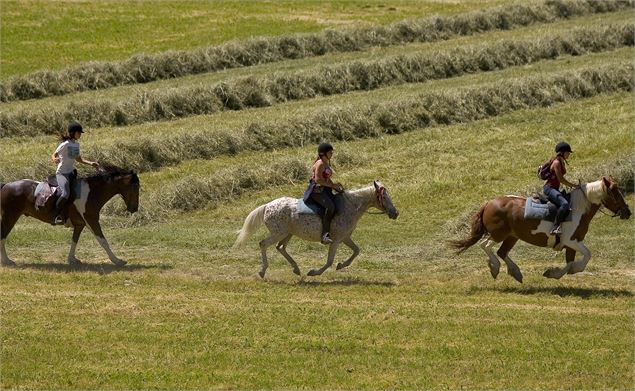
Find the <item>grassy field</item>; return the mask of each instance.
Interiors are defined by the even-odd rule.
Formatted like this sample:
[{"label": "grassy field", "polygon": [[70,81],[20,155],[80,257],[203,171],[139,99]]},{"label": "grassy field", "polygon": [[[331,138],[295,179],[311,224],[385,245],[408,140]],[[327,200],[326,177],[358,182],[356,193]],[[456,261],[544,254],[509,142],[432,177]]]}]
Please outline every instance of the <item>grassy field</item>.
[{"label": "grassy field", "polygon": [[[556,141],[568,140],[575,151],[568,166],[570,180],[593,181],[610,174],[618,178],[633,210],[634,112],[632,86],[613,92],[531,107],[454,124],[417,127],[399,134],[375,134],[335,142],[335,177],[349,188],[365,187],[377,178],[386,185],[401,215],[394,222],[383,215],[364,215],[353,237],[362,253],[347,270],[329,270],[319,277],[297,277],[273,246],[269,249],[270,265],[266,279],[259,279],[261,229],[244,248],[232,248],[236,232],[251,209],[280,196],[301,196],[315,148],[313,140],[267,147],[246,141],[252,124],[289,129],[289,137],[301,141],[302,121],[319,123],[324,113],[358,113],[369,107],[404,104],[427,94],[456,95],[464,91],[517,85],[515,81],[628,63],[633,57],[633,47],[544,60],[519,67],[281,103],[271,106],[120,127],[89,128],[81,143],[85,157],[100,156],[142,167],[141,210],[135,217],[124,215],[118,198],[107,206],[101,223],[115,253],[130,263],[122,268],[114,267],[88,231],[80,241],[77,254],[85,265],[74,268],[65,264],[71,232],[23,217],[8,238],[7,249],[18,268],[0,268],[0,386],[4,389],[343,389],[634,389],[635,224],[597,214],[585,241],[593,255],[585,272],[555,280],[541,277],[547,267],[564,266],[564,254],[519,243],[510,254],[525,276],[522,285],[503,272],[494,281],[488,271],[485,253],[476,247],[457,257],[445,242],[465,234],[470,216],[483,201],[502,194],[525,195],[541,186],[534,169],[548,157]],[[24,2],[2,2],[3,74],[26,74],[41,67],[56,69],[88,60],[119,60],[141,51],[186,49],[256,35],[272,35],[397,21],[408,15],[455,14],[504,3],[499,1],[477,2],[216,2],[218,8],[197,2],[128,3]],[[536,39],[571,31],[582,22],[586,27],[632,20],[632,10],[447,40],[283,62],[159,82],[0,105],[5,113],[39,106],[54,109],[86,99],[122,99],[137,91],[226,82],[245,76],[263,77],[311,71],[330,64],[343,64],[417,52],[427,53],[508,39]],[[56,144],[52,136],[0,138],[0,181],[33,175],[37,178],[53,169],[47,159]],[[52,49],[38,57],[17,59],[39,41],[12,36],[49,31],[52,48],[68,46],[69,37],[61,33],[69,16],[85,27],[98,20],[93,49],[86,47],[65,58]],[[326,247],[293,239],[288,248],[304,273],[325,262]],[[191,151],[178,148],[188,134],[206,142]],[[44,11],[54,23],[28,26]],[[329,136],[343,130],[326,126],[315,128]],[[336,261],[344,260],[351,251],[341,245]],[[121,39],[126,33],[141,37],[135,43]],[[161,155],[152,170],[143,164]],[[158,30],[166,33],[163,40],[152,39]],[[233,23],[214,23],[231,17]]]}]

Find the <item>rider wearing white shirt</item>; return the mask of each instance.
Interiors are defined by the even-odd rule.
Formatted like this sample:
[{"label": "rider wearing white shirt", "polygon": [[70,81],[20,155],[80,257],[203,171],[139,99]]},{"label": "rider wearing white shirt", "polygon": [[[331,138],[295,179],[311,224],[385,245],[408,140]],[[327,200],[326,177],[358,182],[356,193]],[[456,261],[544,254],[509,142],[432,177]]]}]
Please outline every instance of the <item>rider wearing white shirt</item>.
[{"label": "rider wearing white shirt", "polygon": [[83,131],[82,126],[77,122],[71,121],[68,126],[68,135],[61,135],[61,142],[51,157],[53,161],[57,164],[56,177],[60,194],[56,204],[56,211],[53,223],[55,225],[64,223],[65,219],[64,214],[64,210],[70,196],[70,186],[71,176],[75,176],[75,161],[92,166],[96,168],[99,166],[97,162],[88,161],[83,159],[80,154],[80,148],[79,139]]}]

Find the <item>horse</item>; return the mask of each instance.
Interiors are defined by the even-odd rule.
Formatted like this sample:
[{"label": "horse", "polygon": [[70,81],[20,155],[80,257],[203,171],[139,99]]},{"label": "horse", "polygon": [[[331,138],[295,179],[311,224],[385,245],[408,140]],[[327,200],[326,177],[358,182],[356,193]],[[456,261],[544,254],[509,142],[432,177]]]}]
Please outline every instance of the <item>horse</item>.
[{"label": "horse", "polygon": [[[74,256],[80,235],[87,224],[99,243],[106,252],[111,262],[118,266],[122,266],[127,263],[115,256],[103,234],[99,221],[100,210],[112,197],[118,194],[122,196],[129,213],[135,213],[138,209],[140,182],[136,173],[113,166],[102,166],[98,172],[85,178],[79,180],[80,197],[69,204],[67,224],[73,227],[72,241],[67,261],[72,266],[80,265],[81,261]],[[4,184],[0,188],[0,264],[6,266],[16,266],[15,262],[8,257],[5,247],[6,239],[17,221],[23,215],[30,216],[50,224],[53,220],[55,212],[55,197],[50,197],[42,207],[36,207],[36,200],[35,191],[40,182],[28,179],[24,179]]]},{"label": "horse", "polygon": [[[276,249],[281,253],[291,266],[295,274],[301,275],[301,271],[292,257],[285,250],[293,234],[307,241],[320,242],[321,238],[321,218],[316,214],[301,214],[298,210],[299,199],[283,196],[253,210],[246,218],[237,238],[234,246],[240,246],[264,223],[269,231],[269,236],[259,242],[261,253],[261,269],[259,274],[263,279],[268,267],[267,248],[277,242]],[[345,262],[338,263],[336,270],[348,267],[360,252],[359,247],[352,241],[351,236],[360,218],[369,208],[374,207],[387,214],[390,219],[396,219],[399,214],[392,201],[387,189],[378,181],[374,181],[373,185],[363,188],[344,192],[336,196],[341,198],[337,213],[332,221],[330,234],[333,241],[329,246],[327,261],[320,269],[312,269],[308,272],[308,276],[315,276],[320,275],[333,264],[338,245],[342,242],[354,252]]]},{"label": "horse", "polygon": [[[553,222],[537,219],[524,219],[525,198],[516,196],[502,196],[483,204],[472,219],[470,236],[462,240],[451,241],[450,245],[457,249],[458,255],[477,242],[489,257],[488,264],[492,277],[496,279],[501,265],[498,257],[502,258],[506,264],[508,273],[518,281],[522,283],[523,276],[519,268],[509,257],[509,253],[518,240],[542,247],[551,247],[558,252],[566,247],[566,266],[562,268],[550,267],[542,275],[546,277],[559,279],[566,274],[572,274],[584,271],[592,254],[583,242],[588,231],[591,220],[602,205],[622,219],[630,218],[631,212],[614,178],[609,176],[594,182],[583,184],[571,191],[571,221],[562,222],[562,232],[559,243],[555,243],[557,237],[548,235]],[[502,244],[495,255],[492,247],[501,242]],[[583,256],[581,260],[575,260],[576,252],[581,252]]]}]

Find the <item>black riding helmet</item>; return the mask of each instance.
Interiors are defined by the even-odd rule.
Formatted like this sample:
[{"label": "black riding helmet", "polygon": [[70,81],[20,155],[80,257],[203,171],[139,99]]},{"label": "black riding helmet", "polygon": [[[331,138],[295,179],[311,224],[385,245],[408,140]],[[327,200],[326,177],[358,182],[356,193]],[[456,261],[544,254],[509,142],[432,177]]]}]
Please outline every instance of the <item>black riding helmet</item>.
[{"label": "black riding helmet", "polygon": [[327,143],[321,143],[318,147],[317,152],[318,150],[318,156],[322,156],[329,152],[333,150],[333,146],[331,144]]},{"label": "black riding helmet", "polygon": [[69,135],[76,132],[83,133],[84,133],[81,124],[75,121],[71,121],[68,126],[68,128],[67,130]]},{"label": "black riding helmet", "polygon": [[560,142],[556,145],[555,150],[556,153],[561,153],[568,152],[572,153],[571,147],[567,142],[561,141],[563,142]]}]

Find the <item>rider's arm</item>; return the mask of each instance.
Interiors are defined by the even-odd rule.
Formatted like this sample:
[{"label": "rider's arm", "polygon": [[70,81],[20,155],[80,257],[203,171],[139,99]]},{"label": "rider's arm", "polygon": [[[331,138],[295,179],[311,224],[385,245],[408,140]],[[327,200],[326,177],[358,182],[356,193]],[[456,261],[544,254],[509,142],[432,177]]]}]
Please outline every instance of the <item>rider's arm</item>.
[{"label": "rider's arm", "polygon": [[315,179],[317,184],[324,187],[329,187],[334,189],[337,191],[341,191],[342,187],[340,184],[333,182],[330,178],[326,179],[323,177],[323,173],[326,167],[324,163],[320,161],[317,166],[315,170]]},{"label": "rider's arm", "polygon": [[80,156],[77,156],[75,160],[80,163],[88,165],[95,167],[98,167],[98,163],[96,162],[88,161],[84,159]]},{"label": "rider's arm", "polygon": [[556,159],[553,164],[553,169],[556,176],[560,182],[566,186],[571,187],[575,187],[578,186],[568,181],[562,174],[561,166],[561,162],[557,159]]}]

